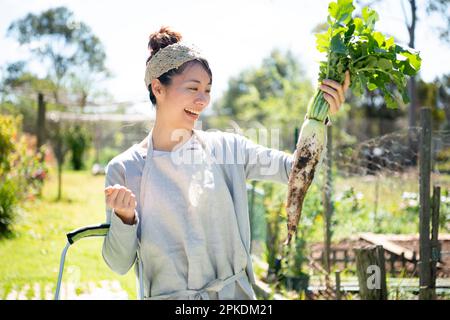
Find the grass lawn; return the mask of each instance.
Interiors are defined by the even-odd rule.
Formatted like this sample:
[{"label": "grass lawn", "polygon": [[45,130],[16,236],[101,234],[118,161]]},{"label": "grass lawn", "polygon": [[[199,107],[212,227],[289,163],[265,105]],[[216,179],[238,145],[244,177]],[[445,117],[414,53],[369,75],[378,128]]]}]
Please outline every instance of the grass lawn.
[{"label": "grass lawn", "polygon": [[[367,232],[401,234],[417,234],[419,230],[419,174],[417,170],[411,170],[404,173],[395,175],[383,174],[377,177],[368,175],[364,176],[343,176],[335,173],[332,180],[333,204],[334,209],[332,219],[332,241],[336,242],[355,235],[360,232]],[[305,230],[305,236],[308,243],[319,242],[323,241],[324,235],[324,224],[322,211],[318,211],[317,206],[305,205],[299,226]],[[449,233],[449,225],[448,221],[450,206],[447,199],[448,195],[444,197],[450,189],[450,175],[433,173],[431,179],[431,188],[435,185],[441,185],[441,194],[443,198],[440,209],[440,233]],[[324,178],[321,174],[312,186],[307,196],[305,203],[322,203]],[[403,197],[404,193],[416,194],[417,199],[413,203]],[[376,197],[376,188],[378,182],[378,197]],[[286,229],[283,221],[282,232]],[[353,193],[347,192],[353,188]],[[315,217],[313,221],[310,217]]]},{"label": "grass lawn", "polygon": [[[419,178],[417,170],[398,176],[389,176],[385,175],[377,178],[373,176],[357,177],[337,177],[334,181],[334,190],[336,194],[341,193],[345,190],[353,188],[355,192],[361,194],[357,204],[362,208],[358,212],[365,212],[369,214],[360,216],[357,212],[354,217],[351,217],[351,211],[349,206],[349,214],[345,217],[353,227],[349,229],[342,225],[343,224],[337,216],[335,239],[351,236],[355,232],[368,231],[386,233],[402,233],[413,234],[419,232],[419,213],[418,208],[413,211],[409,209],[401,208],[408,202],[402,198],[403,193],[413,193],[417,195],[417,205],[419,202]],[[431,194],[434,185],[441,185],[441,196],[450,189],[450,175],[441,174],[443,175],[432,174],[431,181]],[[445,226],[445,216],[448,216],[448,206],[441,202],[441,232],[447,232]],[[375,212],[376,207],[376,217],[378,220],[377,227],[374,226]],[[378,179],[378,200],[376,196],[376,189]]]},{"label": "grass lawn", "polygon": [[[93,177],[89,172],[64,171],[63,176],[63,198],[60,202],[55,201],[57,193],[57,181],[55,172],[50,174],[50,178],[45,185],[42,198],[32,202],[24,203],[15,225],[15,235],[12,239],[0,239],[0,299],[5,299],[12,290],[19,290],[25,286],[32,288],[38,285],[41,291],[40,298],[47,298],[49,293],[45,294],[44,289],[53,293],[56,283],[61,252],[67,242],[65,233],[82,226],[101,223],[105,221],[105,209],[103,193],[104,176]],[[134,299],[136,295],[135,279],[133,269],[124,276],[117,275],[108,268],[101,255],[103,238],[87,238],[80,241],[70,248],[67,255],[63,281],[76,283],[77,293],[82,293],[88,283],[98,285],[103,281],[118,281],[120,285],[128,294],[129,298]],[[26,297],[40,296],[30,289]]]},{"label": "grass lawn", "polygon": [[[404,192],[410,192],[419,193],[419,172],[416,170],[412,170],[408,172],[397,176],[393,176],[385,174],[378,177],[369,175],[362,177],[358,176],[350,177],[340,177],[335,178],[335,192],[342,191],[351,187],[353,187],[356,192],[360,192],[363,194],[365,203],[369,206],[374,206],[376,198],[376,183],[377,179],[379,188],[378,193],[378,205],[380,209],[389,210],[398,206]],[[438,185],[441,186],[441,194],[450,188],[450,175],[444,174],[436,174],[434,172],[431,176],[431,193],[434,185]]]}]

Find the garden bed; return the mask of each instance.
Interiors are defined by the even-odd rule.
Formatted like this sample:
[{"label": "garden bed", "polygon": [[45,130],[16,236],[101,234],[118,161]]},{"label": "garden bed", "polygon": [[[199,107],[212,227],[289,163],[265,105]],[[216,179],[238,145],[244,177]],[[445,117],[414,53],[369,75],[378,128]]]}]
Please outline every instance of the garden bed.
[{"label": "garden bed", "polygon": [[[416,262],[406,258],[406,262],[402,262],[401,256],[395,255],[396,260],[391,259],[391,252],[387,251],[385,256],[386,262],[386,271],[393,274],[399,274],[405,271],[410,276],[418,276],[416,265],[419,257],[419,242],[418,235],[382,235],[386,240],[405,249],[405,251],[413,251],[416,255]],[[334,268],[342,270],[348,268],[354,264],[355,256],[353,248],[363,247],[369,245],[374,245],[374,243],[363,239],[359,236],[355,236],[350,238],[344,239],[336,243],[331,245],[331,261]],[[441,246],[441,260],[442,264],[439,264],[437,277],[446,278],[450,277],[450,234],[441,234],[439,238]],[[324,247],[323,243],[314,243],[308,246],[312,257],[316,261],[322,261],[322,256],[324,251]]]}]

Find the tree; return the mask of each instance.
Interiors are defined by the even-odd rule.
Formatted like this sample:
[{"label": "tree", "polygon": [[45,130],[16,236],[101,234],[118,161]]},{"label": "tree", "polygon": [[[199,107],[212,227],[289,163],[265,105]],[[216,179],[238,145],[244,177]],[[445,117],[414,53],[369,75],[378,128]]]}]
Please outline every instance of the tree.
[{"label": "tree", "polygon": [[230,79],[228,85],[228,89],[219,101],[213,105],[213,109],[217,116],[211,122],[217,126],[224,126],[226,122],[232,120],[242,124],[250,125],[255,124],[262,125],[267,128],[280,129],[281,145],[278,147],[292,150],[294,146],[294,128],[301,125],[308,101],[313,94],[310,80],[306,78],[303,68],[290,51],[285,52],[275,49],[262,62],[260,66],[242,71],[238,76]]},{"label": "tree", "polygon": [[437,31],[439,37],[444,43],[450,44],[450,16],[448,13],[450,6],[448,0],[430,0],[427,2],[426,11],[429,14],[437,14],[444,22],[444,26],[439,26],[434,29]]},{"label": "tree", "polygon": [[[23,99],[35,99],[39,96],[40,106],[44,107],[44,112],[40,112],[40,119],[45,119],[45,103],[53,99],[52,107],[58,109],[65,109],[70,105],[85,106],[90,95],[94,92],[93,88],[102,80],[110,75],[105,66],[106,55],[102,44],[98,37],[94,35],[90,27],[84,23],[76,20],[73,13],[65,7],[56,7],[37,14],[29,13],[24,17],[13,22],[8,28],[7,35],[16,38],[20,45],[25,45],[29,49],[30,57],[25,61],[14,62],[7,67],[6,76],[2,84],[3,102],[6,95],[13,106]],[[50,141],[58,163],[58,199],[61,199],[61,185],[62,165],[68,149],[68,128],[58,121],[49,121],[50,129],[46,134]],[[43,76],[39,76],[28,69],[32,61],[40,63],[46,71]],[[79,160],[75,159],[76,165],[79,166]],[[28,107],[34,104],[28,103]]]},{"label": "tree", "polygon": [[51,93],[54,89],[54,84],[49,78],[40,78],[28,69],[27,63],[24,61],[15,61],[17,62],[10,63],[6,65],[3,72],[4,76],[1,83],[2,102],[9,100],[16,100],[20,98],[35,98],[37,92],[45,93],[46,94]]},{"label": "tree", "polygon": [[440,78],[436,79],[435,82],[437,86],[437,89],[436,94],[437,92],[436,101],[437,107],[444,110],[445,115],[446,119],[445,127],[447,130],[450,129],[450,74],[445,74]]},{"label": "tree", "polygon": [[54,83],[49,79],[44,79],[40,78],[28,70],[27,65],[24,61],[16,61],[18,62],[8,64],[3,70],[4,75],[1,84],[0,89],[2,97],[0,107],[2,113],[23,116],[23,126],[25,131],[37,135],[37,151],[44,143],[46,134],[45,125],[45,116],[46,104],[44,100],[44,94],[50,94],[54,88]]},{"label": "tree", "polygon": [[57,163],[58,185],[57,201],[61,200],[62,196],[62,170],[65,158],[69,149],[67,141],[69,137],[69,128],[59,119],[54,119],[54,121],[49,121],[50,130],[49,131],[49,138]]},{"label": "tree", "polygon": [[[75,21],[73,13],[65,7],[57,7],[45,11],[39,14],[30,13],[23,18],[14,22],[9,26],[7,34],[16,38],[21,45],[26,45],[33,57],[37,57],[43,64],[48,72],[46,78],[52,81],[54,85],[52,92],[56,104],[61,103],[60,89],[68,84],[69,79],[77,76],[89,74],[92,79],[95,76],[104,77],[108,75],[104,62],[106,57],[103,46],[98,37],[93,34],[89,26],[82,22]],[[80,95],[87,95],[87,91],[84,87]]]},{"label": "tree", "polygon": [[439,77],[431,82],[426,82],[421,79],[420,78],[417,84],[418,97],[420,105],[430,107],[432,111],[433,129],[439,130],[441,126],[448,126],[450,122],[450,101],[449,97],[450,89],[450,79],[448,74]]}]

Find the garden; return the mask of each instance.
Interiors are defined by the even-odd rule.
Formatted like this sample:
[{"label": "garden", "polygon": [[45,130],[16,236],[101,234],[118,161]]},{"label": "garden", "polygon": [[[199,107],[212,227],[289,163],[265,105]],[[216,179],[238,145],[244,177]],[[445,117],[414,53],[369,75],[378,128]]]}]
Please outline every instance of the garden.
[{"label": "garden", "polygon": [[[258,144],[293,154],[309,133],[323,131],[321,157],[302,201],[297,230],[288,245],[290,216],[287,203],[293,185],[267,181],[247,180],[247,192],[251,239],[251,253],[256,280],[253,287],[258,299],[303,300],[348,300],[371,299],[407,300],[428,299],[447,300],[450,295],[450,72],[439,74],[432,82],[421,78],[422,59],[412,37],[408,45],[401,46],[397,38],[377,32],[376,23],[386,12],[366,7],[364,1],[340,0],[328,3],[328,18],[314,28],[317,50],[324,55],[319,65],[319,81],[331,77],[342,83],[345,70],[350,70],[353,82],[341,111],[331,117],[332,125],[313,129],[308,117],[324,119],[329,107],[305,73],[305,66],[290,50],[275,48],[256,65],[246,68],[229,78],[225,89],[201,118],[202,130],[219,130],[241,134]],[[110,93],[95,85],[113,76],[105,65],[106,53],[99,37],[82,21],[73,26],[74,13],[67,7],[56,7],[12,21],[7,34],[46,64],[48,71],[44,76],[24,61],[15,61],[1,66],[0,86],[0,300],[50,300],[55,298],[61,255],[67,243],[66,234],[81,227],[105,223],[105,169],[112,158],[145,138],[156,121],[154,115],[127,113],[129,105],[115,101]],[[103,237],[90,237],[75,243],[67,253],[60,294],[60,299],[137,299],[136,277],[133,268],[124,276],[114,273],[106,264],[102,256]],[[448,3],[430,0],[429,13],[445,12]],[[364,288],[371,278],[367,266],[376,268],[376,288]],[[60,50],[59,41],[74,50]]]}]

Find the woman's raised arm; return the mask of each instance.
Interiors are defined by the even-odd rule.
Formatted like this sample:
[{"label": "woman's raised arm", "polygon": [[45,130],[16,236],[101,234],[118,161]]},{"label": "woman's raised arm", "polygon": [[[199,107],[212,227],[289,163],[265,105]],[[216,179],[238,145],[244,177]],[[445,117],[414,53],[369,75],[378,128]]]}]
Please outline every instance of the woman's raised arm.
[{"label": "woman's raised arm", "polygon": [[[119,218],[112,208],[106,207],[106,219],[107,223],[110,223],[110,228],[108,233],[104,240],[102,252],[104,260],[113,271],[119,274],[126,274],[133,265],[135,261],[138,248],[137,232],[138,220],[137,214],[135,212],[135,223],[131,225],[123,222],[121,218]],[[126,186],[124,168],[120,162],[110,162],[107,167],[106,172],[105,187],[113,186],[117,184],[121,186]]]}]

